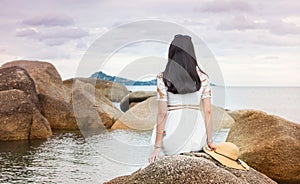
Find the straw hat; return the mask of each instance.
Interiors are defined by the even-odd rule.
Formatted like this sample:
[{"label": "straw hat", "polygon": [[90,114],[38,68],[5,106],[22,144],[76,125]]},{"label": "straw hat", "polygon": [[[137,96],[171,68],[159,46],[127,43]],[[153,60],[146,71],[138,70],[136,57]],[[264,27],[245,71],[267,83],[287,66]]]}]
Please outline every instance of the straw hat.
[{"label": "straw hat", "polygon": [[249,166],[244,162],[238,158],[239,156],[239,148],[234,144],[230,142],[223,142],[219,144],[218,144],[215,150],[213,151],[211,151],[209,147],[206,144],[203,149],[204,151],[222,164],[228,167],[234,168],[236,169],[249,170]]}]

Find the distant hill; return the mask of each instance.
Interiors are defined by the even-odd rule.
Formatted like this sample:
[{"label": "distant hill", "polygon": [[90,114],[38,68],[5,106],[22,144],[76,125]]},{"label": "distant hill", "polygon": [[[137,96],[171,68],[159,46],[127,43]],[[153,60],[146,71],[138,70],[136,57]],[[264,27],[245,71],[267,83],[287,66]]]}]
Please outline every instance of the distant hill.
[{"label": "distant hill", "polygon": [[150,85],[156,85],[156,79],[151,80],[147,81],[137,81],[131,80],[124,78],[115,76],[111,76],[106,74],[101,71],[99,72],[97,72],[91,75],[91,78],[95,78],[105,80],[116,82],[126,85],[131,86],[135,85],[139,86]]},{"label": "distant hill", "polygon": [[[151,80],[147,81],[137,81],[131,80],[121,77],[114,76],[108,75],[101,71],[100,71],[93,74],[92,74],[90,78],[95,78],[105,80],[116,82],[126,85],[131,86],[135,86],[133,85],[139,86],[156,85],[156,79]],[[216,85],[211,83],[211,86],[216,86]]]}]

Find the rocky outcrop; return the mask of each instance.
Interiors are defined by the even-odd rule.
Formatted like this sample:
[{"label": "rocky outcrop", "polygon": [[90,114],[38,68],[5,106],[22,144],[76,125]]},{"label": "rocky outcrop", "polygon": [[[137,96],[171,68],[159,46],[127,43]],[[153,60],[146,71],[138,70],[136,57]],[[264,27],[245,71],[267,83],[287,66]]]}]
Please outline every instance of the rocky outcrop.
[{"label": "rocky outcrop", "polygon": [[78,130],[78,127],[76,119],[73,111],[72,104],[64,101],[59,100],[43,94],[39,94],[39,96],[41,107],[41,113],[46,117],[50,124],[52,129],[57,130]]},{"label": "rocky outcrop", "polygon": [[42,116],[36,107],[28,96],[25,92],[17,89],[12,89],[10,90],[0,91],[0,136],[0,140],[11,140],[34,139],[42,139],[50,137],[52,135],[52,131],[48,121]]},{"label": "rocky outcrop", "polygon": [[65,91],[63,83],[60,75],[52,64],[47,62],[35,61],[22,60],[18,60],[16,61],[12,61],[4,64],[2,67],[18,66],[24,68],[29,74],[34,81],[36,88],[38,94],[42,94],[58,100],[67,102],[71,99],[67,98],[69,97]]},{"label": "rocky outcrop", "polygon": [[[40,105],[39,104],[39,100],[37,95],[35,86],[34,82],[25,69],[21,68],[22,67],[12,66],[14,67],[0,68],[0,91],[8,90],[13,89],[18,89],[24,92],[28,99],[39,109]],[[6,102],[9,103],[9,101]]]},{"label": "rocky outcrop", "polygon": [[155,96],[156,96],[157,92],[153,91],[136,91],[127,95],[121,100],[120,105],[120,109],[124,112],[125,112],[132,106],[134,106],[130,104],[132,103],[137,104],[135,103],[141,102],[145,100],[150,97]]},{"label": "rocky outcrop", "polygon": [[[123,113],[118,109],[114,105],[113,107],[111,103],[104,95],[99,95],[95,96],[95,87],[88,83],[84,83],[79,80],[75,83],[73,90],[73,105],[77,120],[79,121],[80,129],[100,129],[103,124],[106,128],[110,128],[115,122]],[[110,103],[106,103],[107,100]]]},{"label": "rocky outcrop", "polygon": [[267,175],[274,180],[280,183],[299,183],[300,179],[300,125],[286,120],[277,116],[271,115],[261,111],[253,110],[239,110],[228,113],[236,120],[230,131],[226,141],[232,142],[240,147],[240,157],[255,169]]},{"label": "rocky outcrop", "polygon": [[66,88],[63,84],[61,77],[54,66],[48,62],[34,61],[19,60],[6,63],[1,67],[5,69],[4,70],[8,67],[14,66],[18,66],[24,68],[28,73],[33,80],[38,94],[40,104],[41,112],[43,115],[49,122],[52,129],[78,129],[75,117],[72,108],[70,96],[67,92]]},{"label": "rocky outcrop", "polygon": [[251,168],[247,171],[228,168],[220,164],[214,160],[208,155],[204,153],[197,153],[193,154],[189,153],[185,153],[182,155],[178,155],[166,156],[148,165],[144,169],[141,168],[129,175],[124,176],[120,176],[109,181],[104,184],[113,184],[122,183],[126,184],[143,183],[172,183],[176,184],[189,183],[199,183],[206,184],[210,183],[219,184],[227,183],[236,184],[273,184],[277,183],[271,180],[271,179]]},{"label": "rocky outcrop", "polygon": [[88,83],[94,86],[95,86],[95,91],[96,95],[103,95],[113,102],[120,102],[124,96],[125,96],[130,93],[129,92],[125,86],[119,83],[103,80],[91,78],[78,78],[74,79],[70,79],[63,81],[64,85],[70,88],[71,88],[74,82],[74,80],[79,80],[83,82]]},{"label": "rocky outcrop", "polygon": [[156,122],[157,112],[157,104],[156,97],[151,97],[146,100],[137,104],[124,113],[114,124],[111,128],[112,129],[127,129],[148,130],[152,129]]}]

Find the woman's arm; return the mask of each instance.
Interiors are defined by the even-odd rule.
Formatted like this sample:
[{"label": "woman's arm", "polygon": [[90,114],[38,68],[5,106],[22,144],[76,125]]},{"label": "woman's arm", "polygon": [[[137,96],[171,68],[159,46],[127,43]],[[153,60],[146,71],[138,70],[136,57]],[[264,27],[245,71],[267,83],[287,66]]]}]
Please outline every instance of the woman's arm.
[{"label": "woman's arm", "polygon": [[167,101],[158,101],[158,108],[157,117],[156,134],[156,138],[155,145],[158,146],[162,146],[163,144],[162,139],[163,141],[163,133],[165,126],[167,115]]},{"label": "woman's arm", "polygon": [[212,144],[213,142],[212,137],[213,127],[211,119],[211,98],[204,98],[203,100],[202,98],[203,109],[205,117],[205,124],[207,136],[207,144]]},{"label": "woman's arm", "polygon": [[156,138],[155,142],[154,149],[153,153],[149,156],[148,161],[151,163],[155,161],[158,157],[163,145],[163,133],[165,126],[167,115],[167,101],[158,101],[158,109],[157,116],[156,133]]}]

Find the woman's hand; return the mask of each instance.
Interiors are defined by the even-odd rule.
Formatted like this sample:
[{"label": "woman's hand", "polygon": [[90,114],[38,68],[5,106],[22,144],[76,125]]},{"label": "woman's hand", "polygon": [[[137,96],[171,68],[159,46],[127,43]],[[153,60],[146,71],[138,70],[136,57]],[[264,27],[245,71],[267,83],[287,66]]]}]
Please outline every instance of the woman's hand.
[{"label": "woman's hand", "polygon": [[157,158],[158,159],[159,154],[161,150],[161,148],[158,148],[154,149],[153,153],[149,156],[148,161],[150,163],[154,162]]},{"label": "woman's hand", "polygon": [[208,147],[213,151],[215,150],[217,146],[213,143],[208,143]]}]

